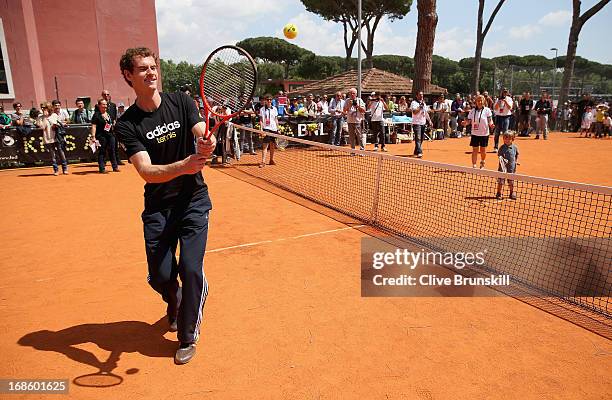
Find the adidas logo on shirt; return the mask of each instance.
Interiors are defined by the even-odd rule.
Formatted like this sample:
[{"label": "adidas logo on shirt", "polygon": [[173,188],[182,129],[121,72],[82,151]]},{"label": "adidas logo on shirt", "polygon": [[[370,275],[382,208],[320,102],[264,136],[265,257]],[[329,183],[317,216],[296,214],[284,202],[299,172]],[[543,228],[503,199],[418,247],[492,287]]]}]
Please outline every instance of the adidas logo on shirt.
[{"label": "adidas logo on shirt", "polygon": [[179,129],[181,125],[180,125],[179,121],[175,121],[170,123],[159,125],[154,129],[153,130],[146,133],[147,140],[148,139],[153,139],[162,135],[172,132],[177,129]]}]

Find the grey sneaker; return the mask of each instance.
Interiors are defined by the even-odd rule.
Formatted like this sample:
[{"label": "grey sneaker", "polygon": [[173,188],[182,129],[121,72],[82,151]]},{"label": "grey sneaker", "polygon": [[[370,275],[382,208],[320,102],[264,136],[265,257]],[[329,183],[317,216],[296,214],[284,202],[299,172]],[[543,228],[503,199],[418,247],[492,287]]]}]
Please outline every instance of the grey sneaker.
[{"label": "grey sneaker", "polygon": [[175,354],[174,361],[176,365],[182,365],[187,363],[195,356],[196,352],[196,343],[181,343]]}]

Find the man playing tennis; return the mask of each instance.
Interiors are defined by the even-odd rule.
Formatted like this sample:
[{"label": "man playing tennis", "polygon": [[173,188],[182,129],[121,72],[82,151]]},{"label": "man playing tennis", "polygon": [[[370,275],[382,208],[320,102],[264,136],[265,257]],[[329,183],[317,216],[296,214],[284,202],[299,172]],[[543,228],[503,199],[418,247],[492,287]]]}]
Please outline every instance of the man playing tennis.
[{"label": "man playing tennis", "polygon": [[[148,282],[162,297],[167,304],[167,313],[171,331],[178,331],[179,347],[174,357],[175,364],[186,364],[195,355],[204,305],[208,291],[208,285],[203,270],[203,260],[207,241],[208,219],[211,204],[201,171],[215,147],[216,141],[213,134],[205,141],[206,125],[202,120],[192,99],[184,93],[160,93],[157,89],[158,70],[157,57],[149,48],[132,48],[127,50],[120,60],[121,73],[136,95],[136,101],[119,120],[115,128],[117,136],[125,146],[130,161],[145,181],[145,205],[142,217],[148,266]],[[180,242],[180,259],[176,261],[176,250]],[[181,277],[182,289],[178,283],[177,276]]]}]

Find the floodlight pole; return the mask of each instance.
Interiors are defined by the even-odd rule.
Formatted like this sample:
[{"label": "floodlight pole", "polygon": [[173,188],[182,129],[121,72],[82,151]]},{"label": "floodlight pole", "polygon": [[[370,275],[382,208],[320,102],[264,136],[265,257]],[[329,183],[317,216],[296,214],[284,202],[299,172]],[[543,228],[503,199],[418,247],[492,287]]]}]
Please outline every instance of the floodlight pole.
[{"label": "floodlight pole", "polygon": [[557,63],[558,53],[558,48],[551,48],[550,50],[555,52],[554,68],[553,73],[553,78],[552,97],[552,102],[554,103],[555,90],[556,82]]},{"label": "floodlight pole", "polygon": [[362,0],[358,0],[358,44],[357,42],[358,48],[358,53],[357,76],[358,80],[357,85],[357,94],[358,98],[361,98],[362,90],[362,81],[361,76],[362,65],[361,67],[362,59],[361,33],[362,21]]}]

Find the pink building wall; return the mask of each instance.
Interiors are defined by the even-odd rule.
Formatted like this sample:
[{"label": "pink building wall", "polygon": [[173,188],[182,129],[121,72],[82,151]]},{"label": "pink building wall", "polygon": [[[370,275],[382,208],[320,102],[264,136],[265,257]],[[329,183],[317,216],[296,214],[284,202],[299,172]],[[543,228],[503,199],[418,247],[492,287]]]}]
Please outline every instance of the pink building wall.
[{"label": "pink building wall", "polygon": [[7,3],[9,7],[0,7],[12,76],[15,98],[1,100],[9,109],[14,99],[29,107],[34,103],[36,107],[43,101],[56,98],[54,77],[57,77],[59,98],[64,105],[66,99],[69,107],[74,107],[74,99],[79,96],[88,96],[95,102],[103,89],[108,89],[114,102],[134,103],[133,91],[124,81],[119,70],[119,60],[126,48],[133,47],[148,47],[159,54],[154,0],[71,0],[56,2],[45,0],[0,0]]}]

